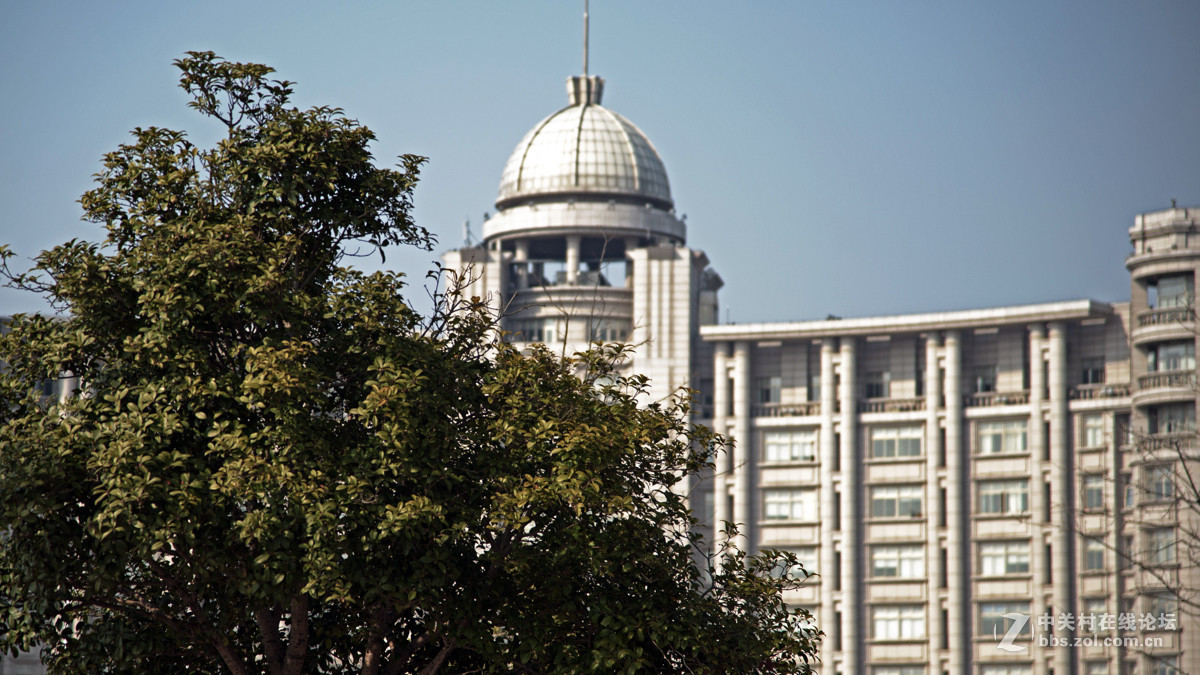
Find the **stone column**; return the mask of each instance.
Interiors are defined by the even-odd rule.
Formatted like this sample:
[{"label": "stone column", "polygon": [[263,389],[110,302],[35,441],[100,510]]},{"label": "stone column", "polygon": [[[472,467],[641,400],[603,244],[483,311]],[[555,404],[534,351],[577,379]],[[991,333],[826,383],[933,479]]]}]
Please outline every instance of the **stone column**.
[{"label": "stone column", "polygon": [[[1049,561],[1053,572],[1053,607],[1055,614],[1066,612],[1072,614],[1076,613],[1072,531],[1074,514],[1073,453],[1070,442],[1068,407],[1066,344],[1066,327],[1060,322],[1049,323],[1049,346],[1050,458],[1052,537],[1053,560]],[[1066,645],[1054,648],[1054,673],[1073,673],[1073,649],[1069,646],[1074,634],[1067,632],[1058,636],[1066,638]]]},{"label": "stone column", "polygon": [[566,237],[566,284],[575,286],[578,282],[578,275],[580,260],[581,237],[577,235],[570,235]]},{"label": "stone column", "polygon": [[[1031,634],[1037,631],[1038,619],[1047,612],[1044,589],[1048,562],[1045,555],[1044,536],[1047,526],[1044,484],[1046,467],[1044,461],[1046,440],[1043,436],[1043,404],[1046,387],[1044,363],[1045,330],[1041,323],[1029,326],[1029,397],[1030,409],[1027,432],[1027,444],[1030,455],[1030,497],[1031,519],[1030,566],[1032,595],[1031,602]],[[1046,661],[1039,656],[1033,661],[1033,675],[1047,675]]]},{"label": "stone column", "polygon": [[969,529],[970,497],[969,474],[962,445],[963,404],[960,336],[958,331],[948,331],[944,337],[946,429],[947,519],[947,559],[948,613],[950,658],[949,669],[953,675],[968,675],[971,671],[971,628],[974,624],[969,591]]},{"label": "stone column", "polygon": [[841,372],[840,401],[841,438],[840,453],[842,481],[842,507],[840,528],[842,535],[843,627],[842,633],[844,650],[843,673],[857,673],[865,651],[865,640],[862,634],[864,608],[859,597],[862,581],[860,555],[864,527],[860,515],[861,491],[857,452],[856,379],[855,337],[846,337],[841,340],[840,359]]},{"label": "stone column", "polygon": [[931,332],[925,339],[925,362],[924,383],[926,416],[924,441],[926,465],[926,493],[925,502],[926,536],[926,562],[927,592],[926,623],[928,627],[928,673],[941,673],[939,651],[943,639],[939,593],[941,572],[940,567],[939,509],[940,489],[938,477],[938,460],[940,449],[939,419],[938,414],[942,391],[939,363],[939,336]]},{"label": "stone column", "polygon": [[734,410],[733,433],[735,441],[732,472],[734,481],[734,496],[733,519],[738,525],[740,532],[733,544],[742,551],[751,552],[750,546],[752,530],[751,480],[752,446],[750,418],[751,376],[750,342],[742,340],[735,343],[733,361],[733,394]]},{"label": "stone column", "polygon": [[[732,451],[727,447],[714,458],[712,489],[714,506],[712,544],[715,551],[723,542],[722,523],[732,519],[729,506],[727,482],[731,475]],[[727,434],[727,415],[729,407],[730,385],[728,367],[728,343],[718,342],[714,346],[713,430],[721,434]]]},{"label": "stone column", "polygon": [[[823,523],[830,523],[836,510],[834,478],[834,467],[837,463],[838,446],[835,442],[834,414],[837,400],[836,381],[834,370],[834,354],[836,347],[836,339],[828,338],[820,342],[820,428],[819,432],[821,497],[820,514]],[[830,524],[820,528],[821,543],[819,577],[821,587],[820,626],[833,626],[836,614],[834,607],[834,578],[840,571],[835,569],[834,540],[834,529]],[[834,661],[833,629],[829,627],[821,644],[821,661],[831,672]]]}]

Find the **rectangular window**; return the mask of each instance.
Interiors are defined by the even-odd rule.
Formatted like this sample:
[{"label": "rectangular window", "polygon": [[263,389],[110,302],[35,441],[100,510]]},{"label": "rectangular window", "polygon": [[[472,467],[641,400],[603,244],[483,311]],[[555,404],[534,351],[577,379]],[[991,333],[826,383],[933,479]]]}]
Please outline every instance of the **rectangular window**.
[{"label": "rectangular window", "polygon": [[1104,507],[1104,493],[1105,483],[1103,475],[1093,474],[1083,475],[1081,482],[1081,487],[1082,505],[1085,510],[1102,510]]},{"label": "rectangular window", "polygon": [[1176,562],[1176,552],[1175,533],[1173,528],[1163,528],[1146,531],[1146,558],[1152,564],[1171,564]]},{"label": "rectangular window", "polygon": [[1103,615],[1107,614],[1106,603],[1106,598],[1083,598],[1081,606],[1081,615],[1078,622],[1079,628],[1079,632],[1100,632],[1099,627],[1101,624]]},{"label": "rectangular window", "polygon": [[880,486],[871,488],[871,517],[876,518],[909,517],[919,517],[922,513],[922,488],[918,486]]},{"label": "rectangular window", "polygon": [[1027,438],[1027,420],[1012,420],[997,422],[977,422],[977,450],[979,454],[992,454],[1026,452],[1028,447]]},{"label": "rectangular window", "polygon": [[1169,657],[1156,655],[1151,657],[1151,675],[1182,675],[1182,671],[1179,668],[1178,656],[1171,656]]},{"label": "rectangular window", "polygon": [[869,399],[887,398],[890,394],[890,371],[866,372],[865,383],[865,397]]},{"label": "rectangular window", "polygon": [[871,548],[871,573],[873,578],[925,578],[924,551],[922,545],[889,547],[877,546]]},{"label": "rectangular window", "polygon": [[[773,547],[781,551],[789,552],[795,555],[799,565],[786,569],[789,578],[802,580],[816,573],[818,556],[816,547]],[[777,578],[783,575],[785,568],[778,567],[771,572]]]},{"label": "rectangular window", "polygon": [[885,666],[883,667],[876,667],[871,670],[872,675],[925,675],[926,671],[924,666]]},{"label": "rectangular window", "polygon": [[1187,308],[1193,306],[1192,275],[1188,274],[1166,276],[1159,278],[1152,288],[1151,301],[1155,308]]},{"label": "rectangular window", "polygon": [[982,514],[990,514],[1013,515],[1027,513],[1029,509],[1028,480],[1004,480],[1002,481],[981,481],[977,484],[978,494],[978,512]]},{"label": "rectangular window", "polygon": [[871,439],[872,457],[877,458],[904,457],[919,457],[922,453],[922,427],[918,426],[911,427],[877,428],[871,430]]},{"label": "rectangular window", "polygon": [[1020,614],[1025,615],[1026,619],[1020,629],[1018,635],[1026,636],[1030,634],[1030,602],[1001,602],[981,603],[979,607],[979,627],[981,636],[1004,636],[1013,624],[1015,620],[1005,617],[1005,614]]},{"label": "rectangular window", "polygon": [[1082,384],[1102,384],[1105,380],[1105,360],[1102,358],[1085,358],[1081,360],[1082,369],[1081,380]]},{"label": "rectangular window", "polygon": [[1161,343],[1153,347],[1147,352],[1148,370],[1152,372],[1181,371],[1187,371],[1194,370],[1196,366],[1195,355],[1195,341],[1186,341]]},{"label": "rectangular window", "polygon": [[1157,465],[1146,468],[1146,497],[1152,501],[1165,501],[1174,498],[1174,473],[1172,465]]},{"label": "rectangular window", "polygon": [[1167,404],[1151,407],[1149,411],[1149,432],[1153,434],[1164,433],[1190,433],[1195,431],[1195,405],[1191,403],[1182,403],[1180,404]]},{"label": "rectangular window", "polygon": [[1133,507],[1136,502],[1136,485],[1130,472],[1122,472],[1120,475],[1122,498],[1122,508],[1128,509]]},{"label": "rectangular window", "polygon": [[773,431],[764,433],[764,452],[763,461],[768,462],[809,461],[815,460],[817,449],[817,430],[795,430],[793,431]]},{"label": "rectangular window", "polygon": [[1156,618],[1160,626],[1173,624],[1178,626],[1179,597],[1174,593],[1167,592],[1146,596],[1143,601],[1145,612]]},{"label": "rectangular window", "polygon": [[997,366],[993,364],[974,367],[973,389],[975,393],[981,393],[994,392],[996,389],[997,371]]},{"label": "rectangular window", "polygon": [[981,666],[980,675],[1031,675],[1032,671],[1030,665],[1016,664],[997,664],[993,665],[985,665]]},{"label": "rectangular window", "polygon": [[1099,540],[1091,538],[1085,538],[1083,544],[1083,567],[1084,571],[1103,571],[1105,568],[1105,547],[1103,542]]},{"label": "rectangular window", "polygon": [[1109,675],[1109,664],[1106,662],[1090,662],[1085,665],[1085,675]]},{"label": "rectangular window", "polygon": [[816,491],[811,489],[777,489],[764,491],[764,518],[768,520],[814,520],[818,519],[817,496]]},{"label": "rectangular window", "polygon": [[895,640],[920,639],[925,636],[925,616],[924,607],[920,605],[902,605],[900,606],[875,606],[871,608],[872,638],[878,640]]},{"label": "rectangular window", "polygon": [[630,322],[615,319],[601,318],[593,318],[588,321],[589,341],[596,342],[614,342],[627,340],[631,329]]},{"label": "rectangular window", "polygon": [[779,376],[757,378],[755,382],[756,386],[756,402],[760,404],[770,404],[779,403],[781,399],[782,378]]},{"label": "rectangular window", "polygon": [[1009,542],[994,542],[980,543],[979,548],[980,573],[985,576],[996,576],[1028,573],[1030,564],[1030,545],[1028,541],[1011,541]]},{"label": "rectangular window", "polygon": [[1090,414],[1081,416],[1081,431],[1082,447],[1087,448],[1096,448],[1105,446],[1105,437],[1103,421],[1103,416],[1099,414]]}]

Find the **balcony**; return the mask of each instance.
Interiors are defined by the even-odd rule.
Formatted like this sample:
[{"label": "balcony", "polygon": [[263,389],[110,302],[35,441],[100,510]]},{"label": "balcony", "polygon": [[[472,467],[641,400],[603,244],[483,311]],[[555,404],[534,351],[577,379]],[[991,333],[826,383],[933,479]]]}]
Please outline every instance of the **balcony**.
[{"label": "balcony", "polygon": [[1120,398],[1130,396],[1130,387],[1126,384],[1087,384],[1070,389],[1069,394],[1069,400],[1093,400],[1111,398]]},{"label": "balcony", "polygon": [[926,402],[924,397],[917,398],[892,398],[870,399],[858,402],[858,413],[879,413],[912,412],[925,410]]},{"label": "balcony", "polygon": [[751,417],[781,417],[804,416],[815,416],[820,414],[820,401],[811,401],[792,404],[769,404],[756,406],[751,409]]},{"label": "balcony", "polygon": [[1138,314],[1137,319],[1139,328],[1168,325],[1184,325],[1192,323],[1195,319],[1195,311],[1189,307],[1173,307],[1148,310]]},{"label": "balcony", "polygon": [[983,392],[965,395],[963,404],[967,407],[988,407],[1006,405],[1023,405],[1029,403],[1029,390],[1002,392]]},{"label": "balcony", "polygon": [[1174,449],[1196,445],[1197,438],[1195,430],[1186,430],[1149,434],[1136,440],[1138,451],[1147,452],[1165,449]]},{"label": "balcony", "polygon": [[1159,388],[1176,388],[1193,389],[1196,384],[1196,373],[1192,370],[1177,370],[1151,373],[1138,377],[1138,386],[1140,390]]}]

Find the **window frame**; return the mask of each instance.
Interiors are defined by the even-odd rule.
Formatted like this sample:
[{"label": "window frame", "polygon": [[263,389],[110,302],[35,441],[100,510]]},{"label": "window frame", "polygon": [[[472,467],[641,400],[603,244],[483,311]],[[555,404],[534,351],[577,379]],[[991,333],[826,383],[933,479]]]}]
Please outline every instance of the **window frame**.
[{"label": "window frame", "polygon": [[926,625],[925,606],[921,604],[887,604],[870,606],[871,639],[878,641],[891,641],[924,640],[927,634]]},{"label": "window frame", "polygon": [[[815,462],[819,451],[819,429],[771,429],[762,431],[762,463],[767,464],[778,464],[794,462]],[[786,444],[786,457],[778,456],[772,457],[772,448],[778,448]],[[804,447],[809,447],[811,451],[806,457],[803,452]],[[786,441],[779,438],[786,436]]]},{"label": "window frame", "polygon": [[[870,428],[871,446],[871,459],[895,459],[899,460],[919,458],[924,456],[924,429],[919,425],[910,425],[906,426],[890,426],[874,427]],[[914,444],[916,452],[912,453]]]},{"label": "window frame", "polygon": [[[977,549],[980,576],[995,577],[1025,575],[1030,574],[1032,544],[1027,540],[1007,540],[1005,541],[979,541]],[[1002,571],[989,571],[988,568],[997,565],[1002,566]],[[1014,566],[1014,562],[1023,559],[1023,570],[1019,562]],[[993,550],[987,552],[988,547]]]},{"label": "window frame", "polygon": [[[1030,601],[988,601],[978,603],[977,610],[977,626],[979,630],[979,636],[992,636],[994,631],[995,635],[1000,636],[1007,635],[1011,621],[1002,615],[1008,613],[1015,613],[1027,615],[1031,620],[1025,622],[1016,636],[1028,638],[1031,634],[1031,625],[1032,621],[1030,605]],[[985,614],[985,608],[992,608],[992,611]]]},{"label": "window frame", "polygon": [[[1016,516],[1030,513],[1029,484],[1029,479],[1000,479],[998,480],[982,480],[976,481],[976,513],[980,515],[1003,516]],[[997,500],[998,509],[985,508],[985,503],[989,503],[993,499]],[[1016,509],[1010,505],[1014,503],[1018,505]]]},{"label": "window frame", "polygon": [[[976,423],[976,455],[993,455],[1024,454],[1029,452],[1028,435],[1028,420],[1023,419],[1015,420],[981,420]],[[1017,447],[1012,448],[1010,444]]]},{"label": "window frame", "polygon": [[[767,521],[800,522],[810,522],[819,520],[819,501],[817,497],[817,490],[813,488],[772,488],[762,490],[762,520]],[[772,515],[772,504],[777,505],[787,503],[787,516]],[[796,517],[796,508],[801,506],[801,515]],[[771,499],[786,494],[787,499]],[[811,506],[812,514],[806,513]]]},{"label": "window frame", "polygon": [[[871,546],[869,554],[870,566],[870,578],[876,580],[897,580],[926,579],[925,546],[918,545],[879,545]],[[894,574],[879,574],[881,563],[893,563]]]},{"label": "window frame", "polygon": [[[876,485],[870,487],[870,519],[912,519],[924,516],[924,495],[923,486],[917,485]],[[891,513],[879,514],[877,504],[884,504],[890,501],[892,504]],[[917,509],[913,512],[911,508],[913,500],[917,502]],[[905,513],[904,504],[907,504],[909,513]],[[890,496],[886,493],[895,491],[895,494]]]}]

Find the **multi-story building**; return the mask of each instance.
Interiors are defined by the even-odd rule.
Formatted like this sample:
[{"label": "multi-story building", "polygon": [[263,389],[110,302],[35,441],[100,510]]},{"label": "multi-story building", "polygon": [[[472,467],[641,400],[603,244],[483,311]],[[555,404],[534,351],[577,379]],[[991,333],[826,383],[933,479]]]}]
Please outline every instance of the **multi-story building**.
[{"label": "multi-story building", "polygon": [[823,633],[822,673],[1019,675],[1200,672],[1200,620],[1179,606],[1180,589],[1200,588],[1200,560],[1188,564],[1186,547],[1195,545],[1200,505],[1182,509],[1173,486],[1195,445],[1195,284],[1200,263],[1199,209],[1174,209],[1139,216],[1130,234],[1135,253],[1125,262],[1132,276],[1132,302],[1109,304],[1088,300],[903,316],[718,326],[716,292],[721,283],[701,252],[686,248],[685,224],[675,216],[663,162],[644,134],[624,118],[600,106],[601,78],[570,78],[569,105],[537,124],[520,142],[503,170],[496,215],[485,223],[483,242],[444,254],[447,268],[472,269],[468,294],[489,298],[515,342],[546,342],[570,352],[592,340],[626,340],[637,346],[629,368],[650,376],[660,397],[686,384],[703,392],[696,418],[735,440],[732,451],[717,458],[716,471],[693,485],[693,507],[707,523],[739,522],[738,546],[751,550],[790,548],[817,573],[789,601],[811,609]]}]

